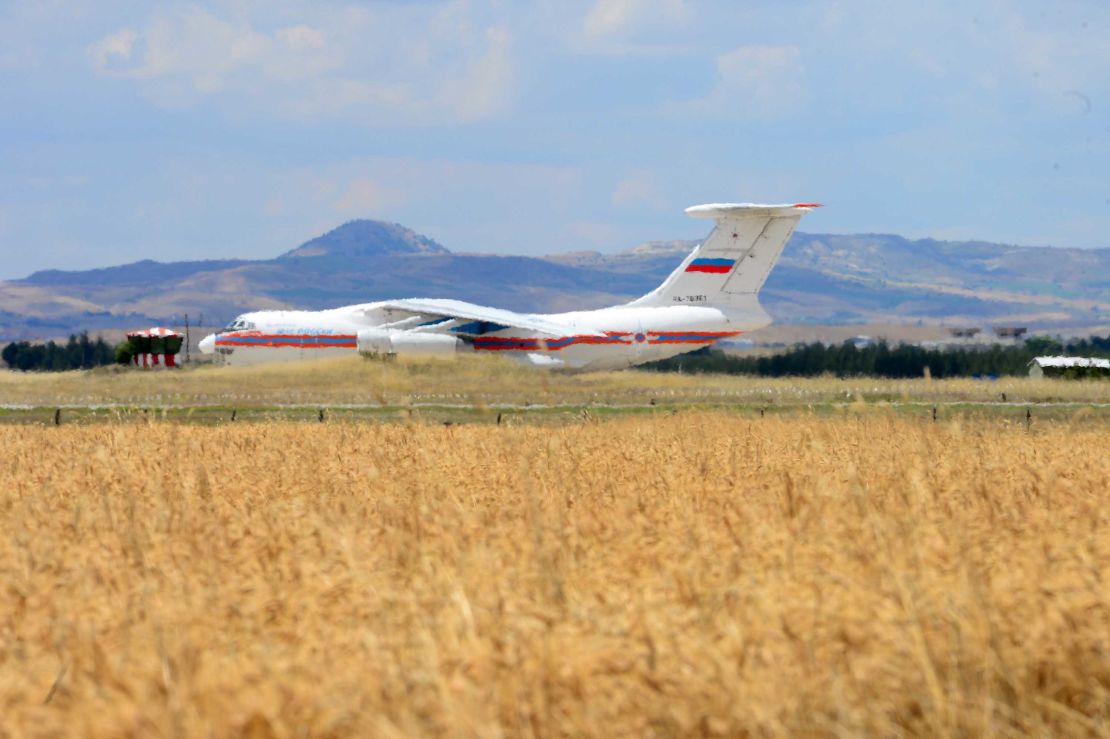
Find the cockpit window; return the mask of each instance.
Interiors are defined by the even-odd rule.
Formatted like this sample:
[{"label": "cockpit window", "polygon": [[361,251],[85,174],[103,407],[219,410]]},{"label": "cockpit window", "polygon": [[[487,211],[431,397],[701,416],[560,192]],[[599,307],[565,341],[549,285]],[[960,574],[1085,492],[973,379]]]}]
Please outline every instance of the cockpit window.
[{"label": "cockpit window", "polygon": [[234,331],[249,330],[254,328],[255,324],[240,317],[235,319],[224,328],[224,331]]}]

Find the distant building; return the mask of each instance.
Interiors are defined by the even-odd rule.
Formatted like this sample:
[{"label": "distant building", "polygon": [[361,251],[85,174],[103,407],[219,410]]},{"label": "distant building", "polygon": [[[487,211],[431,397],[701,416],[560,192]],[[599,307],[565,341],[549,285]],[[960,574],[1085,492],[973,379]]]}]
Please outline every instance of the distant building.
[{"label": "distant building", "polygon": [[720,340],[712,346],[716,349],[725,352],[735,352],[748,350],[753,348],[756,344],[750,339],[739,339],[733,338]]},{"label": "distant building", "polygon": [[131,362],[135,366],[147,368],[164,367],[177,367],[176,356],[180,351],[185,337],[182,334],[163,327],[153,327],[126,333],[127,339],[130,348]]},{"label": "distant building", "polygon": [[981,332],[981,329],[977,327],[953,327],[948,329],[951,336],[955,338],[973,338]]},{"label": "distant building", "polygon": [[1027,332],[1027,327],[1013,327],[999,326],[994,328],[995,334],[1000,338],[1018,339]]},{"label": "distant building", "polygon": [[1030,363],[1029,376],[1033,378],[1050,377],[1063,377],[1073,379],[1092,377],[1110,377],[1110,359],[1078,357],[1052,356],[1035,357]]}]

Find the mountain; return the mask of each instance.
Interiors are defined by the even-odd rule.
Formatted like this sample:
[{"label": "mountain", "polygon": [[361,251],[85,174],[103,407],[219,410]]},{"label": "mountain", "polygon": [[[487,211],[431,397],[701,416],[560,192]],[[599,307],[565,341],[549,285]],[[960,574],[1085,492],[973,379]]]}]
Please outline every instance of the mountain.
[{"label": "mountain", "polygon": [[[24,279],[0,283],[0,339],[60,336],[72,331],[130,327],[159,323],[180,324],[187,312],[192,323],[220,324],[247,310],[296,307],[321,308],[388,298],[418,296],[448,297],[528,311],[554,311],[596,307],[625,301],[653,289],[697,242],[653,241],[619,253],[575,252],[538,258],[457,253],[398,224],[356,219],[268,261],[232,259],[166,263],[147,260],[121,266],[82,271],[41,270]],[[1097,326],[1110,323],[1110,249],[1084,250],[909,239],[888,235],[827,235],[795,233],[760,297],[778,323],[858,323],[881,322],[1015,323],[1036,328]]]},{"label": "mountain", "polygon": [[451,252],[433,240],[397,224],[368,220],[355,220],[346,223],[331,231],[281,255],[278,259],[320,257],[356,259],[385,254],[447,254]]},{"label": "mountain", "polygon": [[[1011,322],[1047,327],[1102,325],[1110,321],[1110,249],[1074,249],[1009,246],[976,241],[950,242],[929,239],[913,240],[891,235],[822,235],[795,233],[761,293],[761,301],[777,320],[802,323],[849,323],[890,321]],[[559,263],[615,272],[640,271],[664,274],[698,241],[664,241],[645,244],[628,251],[610,255],[580,251],[548,258]]]}]

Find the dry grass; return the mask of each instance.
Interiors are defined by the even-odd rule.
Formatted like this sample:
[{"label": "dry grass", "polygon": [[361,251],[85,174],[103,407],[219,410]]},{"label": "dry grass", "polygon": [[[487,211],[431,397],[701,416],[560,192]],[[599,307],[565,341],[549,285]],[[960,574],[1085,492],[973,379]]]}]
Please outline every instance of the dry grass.
[{"label": "dry grass", "polygon": [[689,413],[548,428],[479,426],[238,424],[214,428],[170,425],[0,428],[0,736],[329,736],[1054,735],[1110,734],[1110,465],[1105,424],[944,424],[871,413],[852,418],[739,418],[723,414]]},{"label": "dry grass", "polygon": [[535,370],[499,357],[470,356],[451,361],[424,360],[370,361],[353,356],[317,362],[237,368],[208,366],[184,371],[158,372],[101,370],[60,373],[22,373],[0,370],[0,404],[41,406],[123,404],[146,405],[232,405],[240,407],[280,405],[402,405],[410,403],[470,404],[644,404],[648,398],[674,403],[745,403],[799,405],[856,400],[999,401],[1004,393],[1011,402],[1042,402],[1049,401],[1110,403],[1110,382],[1008,378],[993,382],[969,380],[777,379],[714,375],[689,375],[634,371],[573,374]]}]

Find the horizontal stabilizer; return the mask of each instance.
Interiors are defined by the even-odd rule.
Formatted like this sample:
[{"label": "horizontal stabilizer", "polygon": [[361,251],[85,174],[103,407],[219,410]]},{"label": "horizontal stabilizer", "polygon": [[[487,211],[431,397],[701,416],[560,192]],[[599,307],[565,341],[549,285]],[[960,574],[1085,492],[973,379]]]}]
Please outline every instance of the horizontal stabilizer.
[{"label": "horizontal stabilizer", "polygon": [[816,203],[779,204],[727,203],[716,203],[691,206],[684,211],[692,217],[713,219],[736,218],[767,218],[798,215],[822,206]]}]

